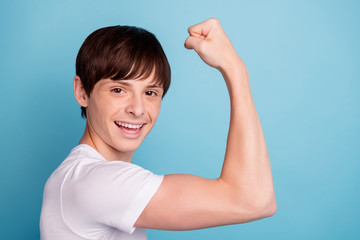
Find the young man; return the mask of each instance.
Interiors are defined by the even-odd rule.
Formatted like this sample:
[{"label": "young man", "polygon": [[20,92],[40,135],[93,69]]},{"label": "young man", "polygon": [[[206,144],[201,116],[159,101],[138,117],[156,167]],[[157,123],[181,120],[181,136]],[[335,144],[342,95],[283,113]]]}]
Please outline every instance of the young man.
[{"label": "young man", "polygon": [[237,54],[217,19],[209,19],[188,29],[190,35],[185,42],[186,48],[195,50],[205,63],[217,69],[222,73],[229,92],[231,104],[231,117],[226,150],[221,176],[216,179],[206,179],[198,176],[179,174],[159,176],[131,163],[132,156],[156,122],[160,109],[162,98],[170,85],[170,69],[166,58],[160,45],[154,35],[144,30],[133,27],[119,26],[100,29],[91,34],[85,41],[79,52],[76,63],[76,76],[74,80],[74,90],[76,99],[82,107],[82,113],[87,119],[85,131],[80,143],[50,177],[45,186],[40,225],[42,239],[146,239],[145,228],[172,230],[185,230],[248,222],[273,215],[277,211],[269,157],[262,129],[252,97],[247,70],[244,63]]}]

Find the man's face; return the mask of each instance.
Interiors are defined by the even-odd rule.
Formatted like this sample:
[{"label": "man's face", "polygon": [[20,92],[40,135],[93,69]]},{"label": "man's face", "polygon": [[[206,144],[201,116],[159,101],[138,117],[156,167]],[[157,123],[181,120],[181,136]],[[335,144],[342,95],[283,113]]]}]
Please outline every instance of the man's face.
[{"label": "man's face", "polygon": [[160,111],[163,88],[155,83],[151,74],[150,77],[145,79],[127,80],[119,80],[103,79],[97,82],[94,87],[88,100],[87,114],[88,123],[91,129],[95,134],[101,145],[110,147],[119,152],[134,152],[139,146],[155,124]]}]

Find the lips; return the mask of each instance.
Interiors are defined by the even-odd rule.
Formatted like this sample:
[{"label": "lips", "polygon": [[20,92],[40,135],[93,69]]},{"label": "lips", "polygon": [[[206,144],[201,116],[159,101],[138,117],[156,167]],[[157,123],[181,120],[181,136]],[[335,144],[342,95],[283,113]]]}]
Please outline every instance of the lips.
[{"label": "lips", "polygon": [[131,138],[133,137],[137,137],[137,135],[140,135],[140,131],[142,128],[146,123],[129,123],[125,122],[115,121],[114,123],[119,127],[126,136],[130,136]]}]

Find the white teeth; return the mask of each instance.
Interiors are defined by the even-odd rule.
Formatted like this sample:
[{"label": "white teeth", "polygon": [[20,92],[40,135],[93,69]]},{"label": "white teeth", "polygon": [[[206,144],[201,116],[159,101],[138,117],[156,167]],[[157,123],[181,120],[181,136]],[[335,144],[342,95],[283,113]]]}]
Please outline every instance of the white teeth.
[{"label": "white teeth", "polygon": [[116,121],[115,123],[120,126],[126,127],[127,128],[138,129],[142,127],[144,125],[142,124],[136,125],[125,123],[120,122]]}]

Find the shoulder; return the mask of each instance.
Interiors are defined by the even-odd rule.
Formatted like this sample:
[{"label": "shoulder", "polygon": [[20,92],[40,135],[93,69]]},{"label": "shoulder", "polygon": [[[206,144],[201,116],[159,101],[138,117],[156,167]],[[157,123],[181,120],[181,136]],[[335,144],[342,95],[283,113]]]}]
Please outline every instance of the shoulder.
[{"label": "shoulder", "polygon": [[[139,215],[158,188],[163,180],[163,176],[155,174],[135,164],[118,161],[107,161],[103,159],[86,157],[83,154],[82,157],[74,159],[72,166],[68,168],[67,173],[60,190],[64,216],[68,219],[78,218],[85,219],[95,219],[100,222],[113,226],[108,219],[119,219],[114,222],[121,221],[127,222],[127,219],[132,219],[131,221],[135,222],[136,212]],[[119,226],[123,223],[117,223]]]},{"label": "shoulder", "polygon": [[97,152],[88,145],[82,144],[72,150],[70,154],[59,168],[59,174],[63,181],[63,186],[62,190],[70,194],[79,195],[85,197],[89,197],[94,194],[114,195],[114,192],[135,192],[137,191],[146,185],[157,185],[162,181],[163,176],[155,174],[135,164],[119,161],[107,161]]},{"label": "shoulder", "polygon": [[[103,191],[115,187],[120,191],[120,187],[124,188],[132,186],[132,187],[155,178],[159,179],[161,176],[155,174],[135,164],[119,161],[107,161],[94,149],[87,145],[81,144],[72,149],[69,155],[51,175],[46,184],[46,189],[52,191],[56,189],[69,191],[75,194],[82,194],[85,190],[87,194],[91,194],[92,190],[96,190],[100,189]],[[90,185],[92,189],[88,189]]]}]

